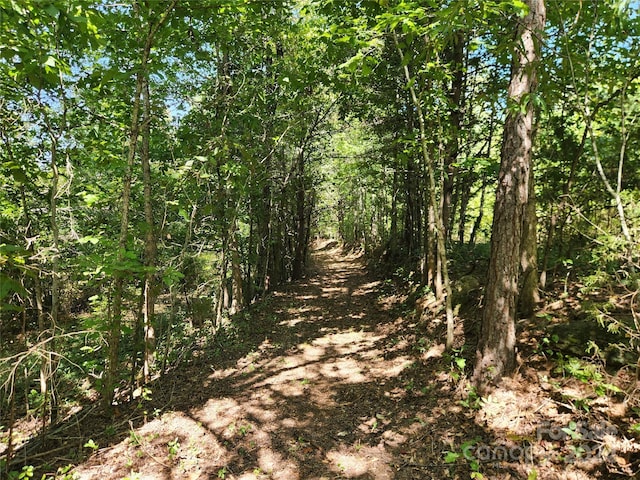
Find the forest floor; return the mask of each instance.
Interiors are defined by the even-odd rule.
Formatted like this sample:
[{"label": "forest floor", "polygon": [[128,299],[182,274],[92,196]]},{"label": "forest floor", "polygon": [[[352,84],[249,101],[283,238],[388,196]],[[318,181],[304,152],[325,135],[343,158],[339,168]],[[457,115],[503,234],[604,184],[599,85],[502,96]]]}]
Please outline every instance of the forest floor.
[{"label": "forest floor", "polygon": [[[249,308],[224,341],[194,349],[192,356],[149,387],[147,399],[119,406],[115,420],[95,414],[76,416],[79,442],[93,439],[95,451],[73,468],[77,478],[106,480],[139,479],[358,479],[381,480],[490,478],[495,479],[581,479],[633,477],[640,466],[640,446],[626,429],[631,409],[628,395],[594,393],[593,383],[554,374],[545,358],[532,350],[517,374],[484,400],[468,389],[466,374],[473,354],[472,347],[460,344],[453,352],[444,352],[442,326],[432,316],[410,313],[404,298],[387,282],[382,282],[367,271],[360,256],[345,254],[335,243],[317,244],[313,254],[314,266],[308,277],[268,296],[265,300]],[[459,325],[458,338],[464,341],[464,328]],[[62,452],[55,462],[66,463]]]}]

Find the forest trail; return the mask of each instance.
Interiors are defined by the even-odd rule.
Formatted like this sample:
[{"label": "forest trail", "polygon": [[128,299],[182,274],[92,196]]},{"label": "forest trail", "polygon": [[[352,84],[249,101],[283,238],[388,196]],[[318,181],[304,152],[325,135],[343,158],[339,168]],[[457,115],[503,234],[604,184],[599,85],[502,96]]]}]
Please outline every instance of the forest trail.
[{"label": "forest trail", "polygon": [[[438,415],[447,429],[454,421],[455,410],[444,411],[436,395],[426,395],[428,378],[421,389],[409,345],[405,321],[397,312],[398,298],[381,294],[381,283],[367,273],[359,257],[343,254],[335,243],[324,242],[313,251],[314,269],[305,280],[289,285],[285,290],[273,293],[262,303],[248,312],[234,347],[213,359],[203,352],[189,364],[166,376],[153,388],[153,404],[163,413],[129,432],[129,437],[97,452],[76,471],[84,478],[121,479],[126,477],[148,479],[208,478],[247,479],[318,479],[353,478],[381,480],[431,477],[410,459],[419,446],[421,461],[431,462],[433,453],[441,465],[448,435],[439,431]],[[441,468],[428,468],[435,478],[443,478]]]},{"label": "forest trail", "polygon": [[[458,349],[444,353],[444,327],[435,314],[417,318],[393,286],[371,276],[360,257],[344,253],[335,242],[316,243],[309,277],[271,293],[236,317],[228,328],[213,338],[203,338],[182,356],[182,361],[149,387],[148,395],[118,406],[116,418],[90,414],[99,410],[91,404],[64,424],[64,445],[54,451],[68,450],[70,456],[53,458],[50,464],[75,464],[74,479],[125,480],[225,479],[230,480],[390,480],[467,479],[481,471],[486,479],[543,478],[551,480],[611,478],[628,478],[639,458],[640,445],[625,438],[624,422],[610,423],[625,406],[620,398],[593,396],[591,385],[572,377],[553,377],[548,361],[531,351],[529,364],[483,400],[468,391],[465,373],[474,349],[462,346],[465,332],[457,331]],[[583,439],[549,437],[550,433],[576,421],[594,435]],[[577,447],[600,448],[605,444],[616,454],[588,456],[578,462],[566,461]],[[590,412],[570,407],[567,395],[589,399]],[[486,457],[475,463],[460,452],[473,446]]]}]

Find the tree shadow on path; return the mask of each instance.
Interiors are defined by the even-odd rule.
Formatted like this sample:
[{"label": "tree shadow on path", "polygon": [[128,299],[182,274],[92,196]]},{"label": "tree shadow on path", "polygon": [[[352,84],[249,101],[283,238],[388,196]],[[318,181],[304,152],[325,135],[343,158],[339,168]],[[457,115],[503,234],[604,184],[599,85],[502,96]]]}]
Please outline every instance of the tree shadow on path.
[{"label": "tree shadow on path", "polygon": [[[382,283],[367,273],[360,258],[342,253],[336,244],[318,244],[313,254],[314,266],[306,279],[287,286],[239,315],[224,336],[194,352],[191,359],[150,385],[153,400],[123,407],[122,417],[110,426],[97,418],[92,432],[91,423],[84,423],[80,429],[102,447],[74,470],[79,478],[112,480],[128,478],[157,479],[317,479],[352,478],[380,480],[422,478],[453,478],[465,472],[443,462],[444,452],[459,439],[459,426],[469,419],[459,406],[441,400],[455,388],[439,349],[432,341],[419,343],[415,336],[416,324],[398,315],[400,298],[384,294]],[[464,432],[478,428],[472,424],[464,426]]]}]

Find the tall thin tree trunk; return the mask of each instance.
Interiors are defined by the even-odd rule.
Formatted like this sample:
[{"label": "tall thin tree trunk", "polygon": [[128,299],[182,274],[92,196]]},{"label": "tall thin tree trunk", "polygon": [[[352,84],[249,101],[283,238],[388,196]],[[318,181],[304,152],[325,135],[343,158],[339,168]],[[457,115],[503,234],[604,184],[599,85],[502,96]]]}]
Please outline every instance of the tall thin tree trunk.
[{"label": "tall thin tree trunk", "polygon": [[[534,115],[533,103],[530,97],[536,86],[536,66],[539,60],[540,38],[544,28],[546,14],[543,0],[526,0],[530,11],[524,19],[517,19],[515,51],[507,99],[508,111],[504,129],[500,168],[492,229],[491,250],[481,334],[478,343],[473,381],[481,393],[503,376],[511,374],[516,366],[516,338],[515,323],[523,227],[528,199],[532,149],[532,134]],[[527,102],[525,111],[520,106],[521,102]]]},{"label": "tall thin tree trunk", "polygon": [[[487,178],[487,172],[482,172],[481,189],[481,195],[479,207],[479,212],[474,222],[469,240],[469,245],[473,247],[476,243],[477,236],[481,226],[484,213],[484,209],[486,196]],[[487,142],[486,159],[491,157],[492,142],[495,126],[494,116],[496,112],[492,111],[490,121]]]},{"label": "tall thin tree trunk", "polygon": [[[125,172],[123,177],[120,230],[116,260],[119,267],[124,263],[127,246],[131,197],[132,176],[137,147],[138,137],[140,130],[140,110],[142,93],[146,77],[153,41],[158,29],[162,26],[177,3],[177,0],[172,0],[165,9],[156,23],[149,23],[149,27],[141,53],[140,69],[138,70],[132,107]],[[103,406],[109,410],[114,400],[115,389],[119,368],[120,338],[124,288],[124,272],[118,267],[114,272],[114,289],[108,336],[108,363],[105,376],[103,399]],[[137,1],[134,6],[135,11],[139,11],[140,6]]]},{"label": "tall thin tree trunk", "polygon": [[149,81],[146,76],[143,80],[142,100],[143,106],[142,139],[141,159],[144,197],[144,211],[146,228],[144,244],[144,257],[145,273],[143,289],[143,302],[142,309],[144,340],[143,374],[145,383],[149,382],[153,365],[155,361],[155,354],[156,342],[154,325],[155,305],[155,267],[157,252],[157,244],[153,211],[153,204],[151,178],[150,154],[151,116],[151,107]]},{"label": "tall thin tree trunk", "polygon": [[51,327],[49,347],[44,360],[47,362],[47,369],[49,377],[49,388],[48,395],[44,397],[48,400],[50,408],[52,423],[57,419],[57,402],[55,388],[55,373],[57,369],[57,363],[55,353],[55,334],[59,319],[59,308],[60,284],[59,269],[60,239],[57,212],[57,200],[59,192],[59,173],[57,165],[57,160],[58,146],[57,139],[52,136],[51,157],[52,181],[50,197],[50,221],[52,236],[53,253],[51,259],[51,298],[50,321]]},{"label": "tall thin tree trunk", "polygon": [[308,201],[307,206],[305,217],[306,227],[304,243],[303,257],[305,260],[305,265],[309,254],[309,249],[311,237],[311,224],[314,210],[316,205],[316,201],[315,192],[312,192]]},{"label": "tall thin tree trunk", "polygon": [[244,306],[243,282],[242,271],[238,240],[238,232],[237,219],[234,218],[229,236],[229,250],[231,255],[232,281],[232,295],[230,313],[232,315],[242,310]]},{"label": "tall thin tree trunk", "polygon": [[487,181],[487,177],[486,173],[482,175],[481,188],[481,195],[479,205],[479,212],[474,222],[471,233],[469,239],[469,244],[472,248],[475,246],[478,233],[479,229],[480,230],[484,214],[485,199],[486,195]]},{"label": "tall thin tree trunk", "polygon": [[220,277],[220,282],[216,307],[216,328],[222,324],[224,309],[228,308],[228,300],[227,277],[227,247],[226,242],[223,242],[221,254]]},{"label": "tall thin tree trunk", "polygon": [[[280,88],[277,72],[273,67],[274,58],[269,54],[265,60],[267,68],[272,80],[269,90],[271,97],[268,107],[268,113],[267,117],[269,122],[265,127],[263,139],[267,152],[264,158],[262,170],[264,177],[264,182],[259,200],[259,213],[256,227],[258,238],[257,282],[259,293],[268,291],[270,287],[270,277],[273,237],[272,212],[274,200],[273,201],[272,170],[273,160],[276,150],[276,145],[273,139],[273,131],[278,105],[277,94]],[[284,49],[281,43],[276,42],[276,57],[279,61],[284,56]]]},{"label": "tall thin tree trunk", "polygon": [[[104,406],[109,410],[113,401],[119,368],[119,348],[122,319],[122,312],[124,288],[124,272],[118,268],[114,272],[114,281],[113,300],[108,338],[108,363],[105,376],[103,399]],[[132,177],[139,126],[138,118],[140,102],[140,95],[142,88],[142,74],[139,72],[136,84],[136,92],[134,100],[129,138],[127,161],[122,187],[121,218],[117,257],[117,263],[120,267],[124,262],[127,246],[127,240],[129,228],[129,217]]]},{"label": "tall thin tree trunk", "polygon": [[467,211],[471,197],[471,188],[475,175],[471,172],[466,172],[459,186],[460,210],[458,222],[458,243],[463,246],[465,237],[467,221]]},{"label": "tall thin tree trunk", "polygon": [[442,193],[442,220],[445,231],[445,239],[450,242],[453,219],[453,197],[455,176],[457,172],[456,164],[459,153],[459,135],[461,130],[464,98],[464,49],[465,41],[463,32],[459,31],[454,35],[451,51],[451,61],[453,68],[453,76],[450,94],[451,107],[449,115],[450,138],[447,147],[447,151],[444,160],[444,177]]},{"label": "tall thin tree trunk", "polygon": [[397,220],[398,218],[398,180],[397,157],[393,172],[392,190],[391,197],[392,199],[390,216],[391,216],[390,222],[389,245],[389,258],[393,260],[397,256],[398,224]]},{"label": "tall thin tree trunk", "polygon": [[418,118],[420,131],[420,142],[422,154],[429,180],[429,195],[431,207],[434,211],[435,223],[436,228],[435,233],[437,249],[437,258],[440,263],[444,287],[445,297],[446,323],[447,327],[446,344],[447,348],[453,347],[454,333],[454,318],[451,300],[452,294],[448,270],[446,249],[444,236],[445,232],[436,192],[436,184],[433,160],[430,154],[427,141],[425,121],[421,103],[417,96],[408,66],[404,60],[404,55],[398,41],[397,35],[394,31],[394,40],[403,65],[405,77]]},{"label": "tall thin tree trunk", "polygon": [[[548,223],[547,237],[542,262],[539,283],[540,287],[544,289],[547,285],[548,273],[549,268],[548,263],[551,249],[555,238],[562,239],[564,226],[569,218],[568,208],[568,198],[571,192],[580,158],[584,152],[589,130],[588,126],[585,126],[578,149],[573,156],[567,179],[563,186],[562,196],[558,205],[552,209]],[[564,135],[564,130],[561,130],[561,134]]]},{"label": "tall thin tree trunk", "polygon": [[[32,303],[36,309],[38,329],[39,333],[45,332],[46,326],[46,317],[44,307],[44,294],[40,275],[41,269],[36,265],[36,270],[33,276],[34,289]],[[46,399],[48,395],[49,375],[49,365],[47,352],[43,352],[43,357],[40,363],[39,380],[40,392],[42,397]],[[25,238],[33,238],[32,229],[32,221],[29,208],[27,204],[24,183],[20,187],[23,212],[26,224],[25,229]],[[29,259],[35,258],[35,249],[32,241],[29,241],[26,248],[29,253]],[[43,405],[42,418],[42,432],[45,433],[46,421],[45,409],[47,404],[46,400]]]},{"label": "tall thin tree trunk", "polygon": [[296,172],[296,223],[295,246],[293,269],[293,278],[298,279],[302,278],[304,270],[304,252],[305,248],[304,243],[306,239],[305,229],[306,217],[305,212],[306,208],[305,203],[306,198],[305,185],[305,150],[302,146],[298,154]]},{"label": "tall thin tree trunk", "polygon": [[441,283],[437,280],[438,274],[436,255],[437,250],[436,235],[436,229],[435,212],[433,206],[429,200],[427,207],[427,220],[425,244],[426,262],[426,275],[424,279],[425,285],[431,286],[434,290],[434,292],[439,291]]},{"label": "tall thin tree trunk", "polygon": [[250,305],[254,297],[255,293],[253,273],[254,256],[254,251],[255,229],[256,231],[255,225],[253,209],[250,204],[249,217],[249,232],[245,267],[245,277],[244,300],[244,305]]}]

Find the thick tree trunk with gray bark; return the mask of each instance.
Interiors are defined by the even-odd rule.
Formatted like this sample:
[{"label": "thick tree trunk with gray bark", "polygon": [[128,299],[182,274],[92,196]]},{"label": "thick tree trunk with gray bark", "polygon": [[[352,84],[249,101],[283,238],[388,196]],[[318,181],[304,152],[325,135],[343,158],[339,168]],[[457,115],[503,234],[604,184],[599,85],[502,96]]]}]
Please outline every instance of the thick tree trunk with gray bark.
[{"label": "thick tree trunk with gray bark", "polygon": [[546,14],[544,0],[526,0],[530,11],[524,18],[518,19],[514,58],[508,94],[508,113],[505,123],[501,156],[501,161],[492,227],[491,254],[485,296],[485,306],[480,337],[476,354],[476,362],[473,380],[479,391],[484,391],[495,381],[513,372],[516,365],[516,334],[515,327],[523,229],[529,195],[529,182],[532,148],[532,132],[534,113],[531,95],[536,87],[536,66],[539,60],[540,38],[544,28]]}]

